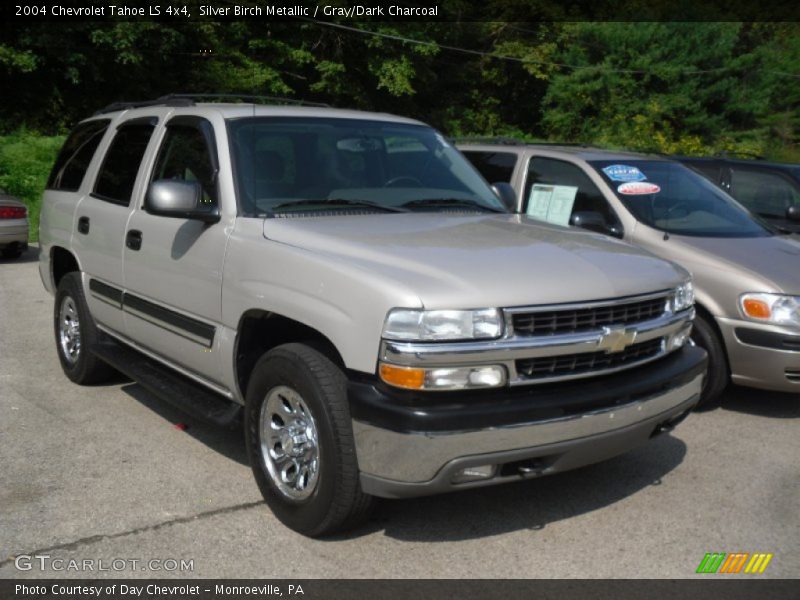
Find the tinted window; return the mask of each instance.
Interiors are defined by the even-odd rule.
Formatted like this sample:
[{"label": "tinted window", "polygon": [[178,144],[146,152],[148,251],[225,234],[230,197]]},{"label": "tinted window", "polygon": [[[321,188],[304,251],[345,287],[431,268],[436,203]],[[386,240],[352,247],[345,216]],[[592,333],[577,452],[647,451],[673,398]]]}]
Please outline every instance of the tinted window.
[{"label": "tinted window", "polygon": [[505,212],[500,202],[466,159],[438,133],[429,127],[411,124],[338,118],[257,118],[232,119],[229,129],[240,206],[245,215],[260,215],[270,211],[280,212],[329,210],[333,207],[345,209],[368,204],[385,211],[422,210],[439,210],[461,205]]},{"label": "tinted window", "polygon": [[128,206],[130,202],[137,174],[149,141],[155,127],[154,123],[148,121],[125,124],[119,127],[105,157],[94,188],[94,194],[99,198]]},{"label": "tinted window", "polygon": [[800,204],[800,191],[787,180],[779,175],[770,173],[738,168],[732,168],[731,177],[731,194],[740,202],[755,213],[766,216],[784,217],[789,206]]},{"label": "tinted window", "polygon": [[75,191],[79,189],[87,169],[103,136],[110,122],[107,118],[82,123],[73,129],[61,149],[48,179],[47,188],[68,191]]},{"label": "tinted window", "polygon": [[564,186],[568,188],[577,188],[574,198],[571,214],[578,212],[592,212],[599,213],[603,218],[607,226],[619,226],[619,220],[607,200],[585,172],[579,166],[560,160],[538,157],[534,157],[529,162],[528,171],[525,184],[523,210],[535,217],[529,208],[535,184],[554,186]]},{"label": "tinted window", "polygon": [[199,182],[202,187],[202,202],[206,204],[217,204],[216,175],[211,162],[208,145],[202,132],[195,127],[178,125],[180,126],[169,126],[160,150],[153,175],[153,180],[170,179]]},{"label": "tinted window", "polygon": [[605,179],[629,211],[640,221],[659,230],[676,234],[707,237],[759,237],[771,235],[771,230],[719,188],[701,175],[679,163],[666,161],[630,160],[625,163],[636,169],[641,177],[630,181],[613,180],[603,171],[616,163],[608,161],[592,161],[592,165]]},{"label": "tinted window", "polygon": [[463,153],[472,163],[488,182],[492,183],[503,182],[510,183],[517,160],[517,155],[513,153],[501,152],[464,151]]},{"label": "tinted window", "polygon": [[700,162],[694,163],[690,162],[686,164],[715,183],[719,183],[719,166],[710,162]]}]

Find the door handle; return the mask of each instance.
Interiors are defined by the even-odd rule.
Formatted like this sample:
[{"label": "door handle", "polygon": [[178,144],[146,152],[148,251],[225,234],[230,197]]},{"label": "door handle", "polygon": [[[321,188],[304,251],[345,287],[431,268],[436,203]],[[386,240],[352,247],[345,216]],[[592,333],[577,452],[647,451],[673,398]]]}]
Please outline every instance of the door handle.
[{"label": "door handle", "polygon": [[132,250],[137,251],[141,248],[142,242],[142,232],[138,230],[129,230],[126,235],[126,247]]},{"label": "door handle", "polygon": [[78,219],[77,228],[78,232],[85,235],[89,233],[90,225],[90,221],[89,217],[83,216]]}]

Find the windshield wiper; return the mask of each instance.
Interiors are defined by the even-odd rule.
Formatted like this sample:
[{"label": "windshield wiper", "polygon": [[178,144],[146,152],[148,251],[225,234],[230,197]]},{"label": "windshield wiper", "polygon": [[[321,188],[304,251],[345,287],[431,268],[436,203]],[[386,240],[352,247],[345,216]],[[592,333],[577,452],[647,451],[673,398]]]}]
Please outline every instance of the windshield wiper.
[{"label": "windshield wiper", "polygon": [[384,211],[385,212],[409,212],[401,207],[393,207],[367,201],[343,199],[340,198],[326,199],[304,199],[285,202],[272,207],[273,211],[281,209],[300,207],[314,205],[320,205],[326,208],[331,207],[335,208],[350,207],[370,208]]},{"label": "windshield wiper", "polygon": [[427,206],[434,207],[465,207],[474,208],[490,212],[499,213],[506,213],[502,209],[491,207],[469,199],[449,198],[433,198],[429,199],[419,199],[406,202],[400,205],[405,208],[423,207]]}]

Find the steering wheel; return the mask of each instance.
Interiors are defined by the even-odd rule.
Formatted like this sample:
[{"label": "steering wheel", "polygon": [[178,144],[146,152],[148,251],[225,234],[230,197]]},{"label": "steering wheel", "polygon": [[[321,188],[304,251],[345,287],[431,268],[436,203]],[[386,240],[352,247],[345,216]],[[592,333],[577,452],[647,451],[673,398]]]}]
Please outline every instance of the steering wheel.
[{"label": "steering wheel", "polygon": [[666,210],[665,218],[670,218],[673,212],[674,212],[680,208],[683,208],[688,215],[690,211],[689,206],[684,202],[679,202]]},{"label": "steering wheel", "polygon": [[412,176],[405,175],[401,175],[390,179],[386,181],[383,185],[383,187],[394,187],[400,182],[410,182],[422,188],[422,182],[418,179]]}]

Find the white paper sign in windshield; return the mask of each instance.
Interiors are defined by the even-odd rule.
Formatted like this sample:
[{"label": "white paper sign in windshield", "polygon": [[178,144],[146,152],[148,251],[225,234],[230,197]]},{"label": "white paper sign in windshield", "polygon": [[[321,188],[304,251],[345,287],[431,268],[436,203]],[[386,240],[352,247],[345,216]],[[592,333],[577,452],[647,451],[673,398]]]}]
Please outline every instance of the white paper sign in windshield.
[{"label": "white paper sign in windshield", "polygon": [[571,186],[550,185],[542,184],[534,184],[530,192],[527,210],[527,214],[533,218],[555,224],[564,226],[568,226],[578,188]]}]

